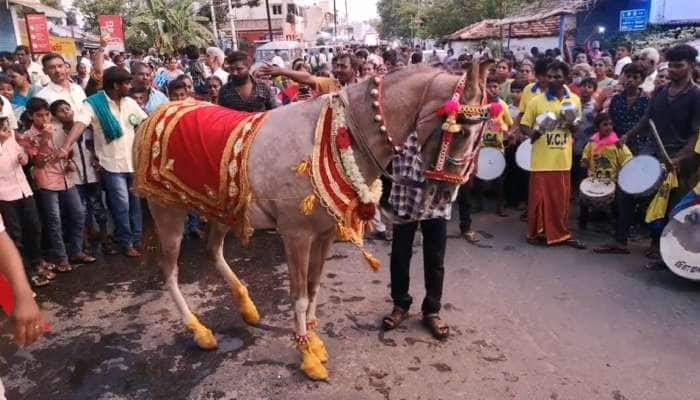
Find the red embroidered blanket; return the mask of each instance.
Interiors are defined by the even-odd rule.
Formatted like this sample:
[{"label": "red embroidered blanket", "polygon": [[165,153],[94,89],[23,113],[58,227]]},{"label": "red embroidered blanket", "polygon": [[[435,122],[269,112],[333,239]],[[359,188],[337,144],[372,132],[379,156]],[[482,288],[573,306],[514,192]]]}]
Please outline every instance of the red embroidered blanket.
[{"label": "red embroidered blanket", "polygon": [[191,101],[173,103],[160,109],[144,124],[139,133],[136,145],[137,151],[136,192],[168,205],[191,208],[207,218],[232,226],[242,240],[246,240],[250,233],[245,214],[250,195],[247,173],[248,150],[265,118],[265,113],[245,113],[233,111],[210,103]]}]

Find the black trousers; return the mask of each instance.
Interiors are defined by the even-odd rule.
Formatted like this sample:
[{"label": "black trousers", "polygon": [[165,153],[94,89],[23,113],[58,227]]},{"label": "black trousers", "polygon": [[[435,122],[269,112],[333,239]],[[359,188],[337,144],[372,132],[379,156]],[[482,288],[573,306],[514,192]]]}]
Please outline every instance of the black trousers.
[{"label": "black trousers", "polygon": [[[441,308],[441,299],[443,290],[444,270],[444,260],[446,245],[446,233],[447,223],[443,218],[419,221],[423,237],[424,276],[426,293],[422,306],[423,315],[438,313]],[[414,236],[419,225],[418,221],[409,223],[394,225],[393,230],[392,252],[390,260],[391,284],[391,294],[394,306],[409,311],[413,298],[409,295],[410,269]]]},{"label": "black trousers", "polygon": [[471,217],[471,206],[469,197],[470,193],[470,188],[469,190],[468,185],[465,184],[460,186],[458,193],[457,200],[459,219],[460,232],[463,234],[469,232],[471,229],[472,220]]},{"label": "black trousers", "polygon": [[21,251],[22,255],[28,260],[31,268],[30,273],[40,266],[42,257],[41,250],[41,241],[42,233],[38,210],[33,196],[13,201],[0,201],[0,214],[3,218],[7,233]]},{"label": "black trousers", "polygon": [[[626,246],[628,241],[629,233],[633,220],[637,199],[617,188],[615,195],[615,206],[614,210],[616,215],[615,230],[615,240],[618,244]],[[590,214],[590,207],[584,200],[580,199],[579,226],[586,227]]]}]

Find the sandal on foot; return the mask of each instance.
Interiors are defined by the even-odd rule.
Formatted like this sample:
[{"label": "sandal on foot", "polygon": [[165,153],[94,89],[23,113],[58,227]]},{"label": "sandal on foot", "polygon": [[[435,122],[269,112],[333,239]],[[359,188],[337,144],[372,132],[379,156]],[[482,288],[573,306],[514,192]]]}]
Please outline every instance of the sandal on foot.
[{"label": "sandal on foot", "polygon": [[70,265],[67,260],[65,260],[58,264],[56,264],[56,271],[60,273],[68,273],[72,271],[72,267]]},{"label": "sandal on foot", "polygon": [[[50,269],[46,266],[43,266],[38,268],[36,275],[46,279],[50,281],[56,278],[56,274]],[[53,266],[54,268],[55,270],[55,266]]]},{"label": "sandal on foot", "polygon": [[30,279],[32,284],[35,287],[41,287],[46,286],[50,284],[50,280],[44,276],[40,275],[41,274],[32,275]]},{"label": "sandal on foot", "polygon": [[448,338],[450,332],[449,327],[443,322],[438,314],[431,314],[423,317],[422,323],[430,332],[434,338],[440,340],[444,340]]},{"label": "sandal on foot", "polygon": [[625,255],[630,254],[630,251],[625,247],[623,247],[619,245],[604,245],[593,249],[593,253],[594,252],[598,254],[621,254]]},{"label": "sandal on foot", "polygon": [[382,322],[382,326],[385,331],[389,331],[394,329],[398,327],[404,320],[408,318],[408,312],[400,308],[396,307],[392,310],[391,314],[383,318]]},{"label": "sandal on foot", "polygon": [[88,255],[85,253],[81,252],[70,258],[70,262],[73,264],[88,264],[96,262],[96,258]]},{"label": "sandal on foot", "polygon": [[461,236],[470,243],[475,244],[473,243],[478,243],[480,240],[477,236],[476,232],[472,231],[470,231],[463,233]]},{"label": "sandal on foot", "polygon": [[579,241],[575,239],[570,239],[565,241],[561,244],[580,250],[586,249],[586,245]]}]

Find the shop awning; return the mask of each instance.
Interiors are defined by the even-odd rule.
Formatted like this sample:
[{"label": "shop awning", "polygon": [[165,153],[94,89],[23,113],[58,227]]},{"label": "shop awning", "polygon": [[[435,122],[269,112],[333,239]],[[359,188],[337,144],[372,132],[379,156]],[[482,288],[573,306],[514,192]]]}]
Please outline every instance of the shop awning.
[{"label": "shop awning", "polygon": [[66,18],[66,13],[62,11],[45,5],[41,3],[37,0],[9,0],[9,3],[18,5],[29,8],[39,13],[44,13],[47,17],[56,18]]}]

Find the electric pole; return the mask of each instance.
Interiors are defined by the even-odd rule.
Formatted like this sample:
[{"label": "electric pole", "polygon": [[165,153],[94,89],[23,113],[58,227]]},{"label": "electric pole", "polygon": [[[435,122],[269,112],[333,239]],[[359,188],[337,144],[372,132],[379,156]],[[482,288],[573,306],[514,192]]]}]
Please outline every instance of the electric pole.
[{"label": "electric pole", "polygon": [[231,0],[227,0],[227,2],[229,13],[230,26],[232,42],[232,49],[235,51],[239,50],[238,49],[238,43],[236,31],[235,26],[233,9],[232,5]]},{"label": "electric pole", "polygon": [[212,26],[215,39],[217,46],[220,46],[219,38],[216,20],[216,16],[214,4],[214,0],[211,0],[210,4],[210,8],[212,20]]},{"label": "electric pole", "polygon": [[334,40],[337,39],[337,15],[336,0],[333,0],[333,7],[334,25]]},{"label": "electric pole", "polygon": [[274,41],[273,40],[273,35],[271,23],[271,19],[269,5],[269,0],[265,0],[266,11],[268,28],[269,38],[270,42]]}]

